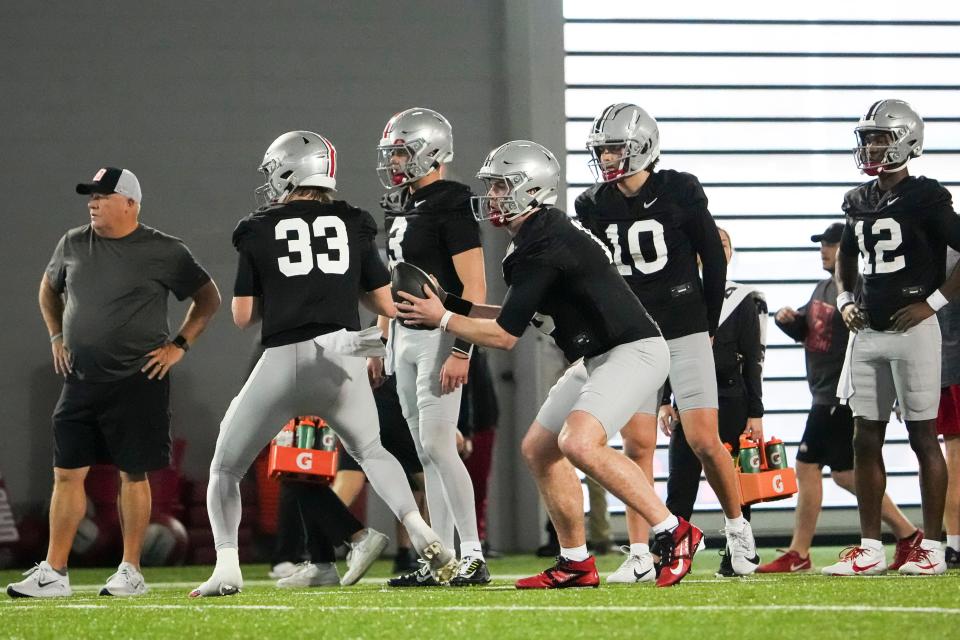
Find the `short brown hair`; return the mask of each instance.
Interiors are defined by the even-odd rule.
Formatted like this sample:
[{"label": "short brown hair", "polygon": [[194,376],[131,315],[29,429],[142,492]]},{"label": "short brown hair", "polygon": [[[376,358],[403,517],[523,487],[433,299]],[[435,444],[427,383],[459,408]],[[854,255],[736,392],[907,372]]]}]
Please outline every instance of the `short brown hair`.
[{"label": "short brown hair", "polygon": [[291,192],[287,199],[294,198],[313,200],[317,200],[323,202],[333,202],[333,193],[331,189],[323,187],[309,186],[299,186]]}]

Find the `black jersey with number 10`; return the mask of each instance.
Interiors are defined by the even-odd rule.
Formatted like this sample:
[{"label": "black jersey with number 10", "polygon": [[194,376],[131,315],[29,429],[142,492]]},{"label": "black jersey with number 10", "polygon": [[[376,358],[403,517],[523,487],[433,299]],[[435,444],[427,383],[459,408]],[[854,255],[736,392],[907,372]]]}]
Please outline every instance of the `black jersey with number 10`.
[{"label": "black jersey with number 10", "polygon": [[341,201],[326,203],[309,200],[298,200],[289,203],[268,206],[241,220],[233,233],[233,242],[239,254],[238,268],[234,291],[234,296],[257,296],[261,297],[262,343],[266,348],[303,341],[338,329],[359,330],[358,302],[360,294],[389,284],[389,275],[375,247],[376,225],[369,213]]},{"label": "black jersey with number 10", "polygon": [[843,210],[846,215],[846,223],[841,241],[841,250],[848,256],[861,255],[863,290],[860,306],[866,312],[871,328],[878,330],[890,329],[892,314],[906,305],[923,300],[943,284],[945,277],[946,244],[960,251],[960,219],[953,210],[951,193],[935,180],[922,177],[908,177],[886,192],[881,191],[875,179],[848,192],[844,197]]}]

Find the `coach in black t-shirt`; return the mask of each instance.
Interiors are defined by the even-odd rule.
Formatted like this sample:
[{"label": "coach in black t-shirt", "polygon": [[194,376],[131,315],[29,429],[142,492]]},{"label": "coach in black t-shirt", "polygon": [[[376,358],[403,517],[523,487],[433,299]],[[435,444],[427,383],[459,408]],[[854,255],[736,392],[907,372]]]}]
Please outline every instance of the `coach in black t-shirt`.
[{"label": "coach in black t-shirt", "polygon": [[[85,510],[84,480],[91,464],[110,461],[119,468],[121,482],[119,508],[124,544],[123,562],[101,591],[101,595],[139,595],[147,590],[139,570],[141,543],[151,515],[151,495],[146,473],[170,465],[169,406],[169,369],[181,360],[221,304],[218,288],[181,240],[139,223],[141,192],[137,177],[127,169],[100,168],[90,183],[77,185],[77,192],[88,196],[89,224],[69,230],[60,240],[43,276],[38,301],[50,335],[55,370],[64,376],[64,386],[53,416],[55,445],[54,486],[50,511],[51,534],[47,557],[27,579],[7,588],[11,596],[62,596],[71,594],[67,572],[68,553]],[[180,299],[194,299],[177,334],[172,338],[167,321],[168,292]]]}]

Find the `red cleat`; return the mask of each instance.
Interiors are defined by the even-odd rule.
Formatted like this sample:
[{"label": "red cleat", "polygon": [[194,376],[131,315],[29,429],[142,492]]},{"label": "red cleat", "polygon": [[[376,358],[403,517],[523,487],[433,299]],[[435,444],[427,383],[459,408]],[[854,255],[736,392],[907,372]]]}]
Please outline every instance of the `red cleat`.
[{"label": "red cleat", "polygon": [[548,589],[598,587],[600,582],[593,555],[582,561],[574,561],[558,556],[556,564],[537,575],[518,580],[515,584],[517,589]]},{"label": "red cleat", "polygon": [[757,568],[757,573],[792,573],[809,571],[812,567],[812,563],[810,557],[802,558],[797,551],[789,550],[774,560],[762,565]]},{"label": "red cleat", "polygon": [[924,534],[923,530],[918,528],[914,533],[907,537],[897,541],[893,561],[888,565],[888,569],[892,571],[897,570],[908,561],[914,549],[920,546]]},{"label": "red cleat", "polygon": [[663,532],[656,535],[656,543],[661,551],[661,570],[656,581],[658,587],[667,587],[676,584],[691,570],[692,560],[703,538],[703,531],[682,518],[678,517],[679,525],[672,531]]}]

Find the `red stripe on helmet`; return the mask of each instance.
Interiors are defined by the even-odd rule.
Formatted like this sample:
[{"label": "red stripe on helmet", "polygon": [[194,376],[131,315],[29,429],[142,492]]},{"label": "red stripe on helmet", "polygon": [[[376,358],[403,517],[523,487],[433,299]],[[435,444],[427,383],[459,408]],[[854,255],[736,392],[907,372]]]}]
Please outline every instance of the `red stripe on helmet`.
[{"label": "red stripe on helmet", "polygon": [[321,139],[327,148],[329,153],[329,163],[328,176],[335,179],[336,159],[336,151],[333,145],[325,137],[321,136]]}]

